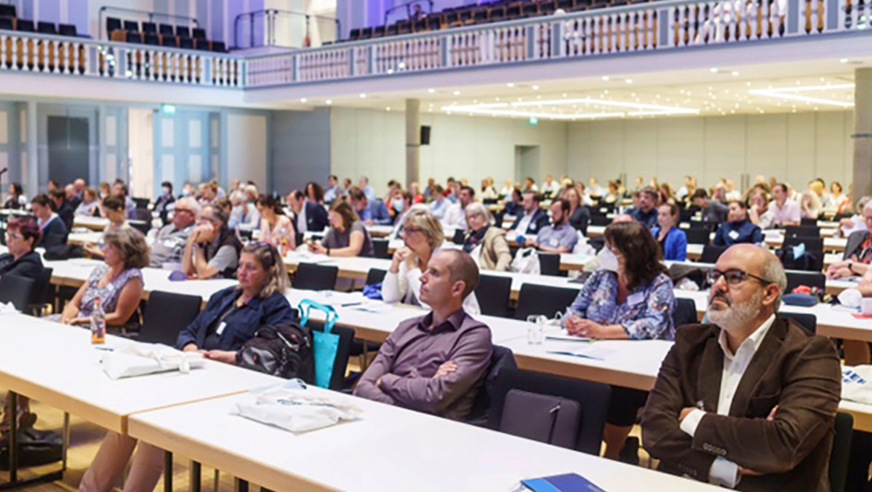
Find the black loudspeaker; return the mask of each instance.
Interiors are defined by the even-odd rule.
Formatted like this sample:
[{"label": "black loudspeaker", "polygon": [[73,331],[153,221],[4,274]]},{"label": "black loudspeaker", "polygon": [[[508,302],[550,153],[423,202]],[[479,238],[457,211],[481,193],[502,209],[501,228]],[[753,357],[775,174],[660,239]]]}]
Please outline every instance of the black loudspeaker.
[{"label": "black loudspeaker", "polygon": [[429,145],[430,141],[431,127],[429,126],[421,126],[420,133],[420,145]]}]

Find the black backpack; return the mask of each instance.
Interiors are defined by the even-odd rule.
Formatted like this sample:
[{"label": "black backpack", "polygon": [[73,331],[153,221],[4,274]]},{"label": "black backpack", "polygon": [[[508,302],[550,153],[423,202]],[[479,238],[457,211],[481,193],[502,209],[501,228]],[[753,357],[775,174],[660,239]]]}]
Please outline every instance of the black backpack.
[{"label": "black backpack", "polygon": [[314,362],[312,333],[306,328],[302,327],[296,323],[284,323],[260,328],[250,340],[244,344],[237,354],[237,365],[241,367],[254,370],[286,379],[299,378],[308,383],[314,383]]}]

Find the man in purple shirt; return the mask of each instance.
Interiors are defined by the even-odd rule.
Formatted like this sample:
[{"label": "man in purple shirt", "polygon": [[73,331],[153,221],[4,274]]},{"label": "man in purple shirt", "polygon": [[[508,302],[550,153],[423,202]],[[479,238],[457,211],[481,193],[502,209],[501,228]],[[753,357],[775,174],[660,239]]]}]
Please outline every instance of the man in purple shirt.
[{"label": "man in purple shirt", "polygon": [[478,267],[468,254],[460,250],[442,250],[431,258],[421,280],[420,300],[433,309],[425,316],[403,321],[381,347],[376,358],[363,375],[354,392],[357,396],[410,409],[433,414],[460,421],[468,414],[490,364],[492,345],[490,328],[469,316],[462,308],[463,299],[474,290],[479,281]]},{"label": "man in purple shirt", "polygon": [[769,212],[773,213],[773,224],[781,227],[788,226],[801,225],[801,208],[799,204],[789,198],[788,189],[787,185],[783,183],[778,183],[772,189],[774,198],[769,207]]}]

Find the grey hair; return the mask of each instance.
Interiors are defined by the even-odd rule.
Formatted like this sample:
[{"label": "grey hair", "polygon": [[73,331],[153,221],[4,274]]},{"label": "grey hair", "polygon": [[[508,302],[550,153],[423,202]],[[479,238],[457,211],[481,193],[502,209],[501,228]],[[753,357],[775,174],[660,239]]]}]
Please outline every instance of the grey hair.
[{"label": "grey hair", "polygon": [[869,199],[869,197],[864,197],[860,199],[862,202],[863,198],[867,200],[862,209],[863,213],[867,211],[872,210],[872,199]]},{"label": "grey hair", "polygon": [[179,199],[176,203],[176,205],[185,205],[188,209],[192,210],[196,219],[200,218],[201,207],[197,200],[192,197],[184,197]]},{"label": "grey hair", "polygon": [[471,214],[477,214],[482,216],[486,218],[488,224],[493,224],[493,217],[487,207],[483,203],[479,202],[474,202],[467,205],[466,210],[467,216]]},{"label": "grey hair", "polygon": [[764,263],[762,267],[763,278],[771,282],[779,288],[779,293],[774,304],[774,309],[776,313],[780,308],[782,296],[785,294],[787,287],[787,280],[784,268],[780,260],[773,253],[766,251]]}]

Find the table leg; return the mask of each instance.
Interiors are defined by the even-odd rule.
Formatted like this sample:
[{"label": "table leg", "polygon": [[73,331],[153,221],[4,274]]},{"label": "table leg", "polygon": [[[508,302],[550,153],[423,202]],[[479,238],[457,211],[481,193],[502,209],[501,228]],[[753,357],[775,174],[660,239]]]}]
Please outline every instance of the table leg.
[{"label": "table leg", "polygon": [[192,460],[190,471],[190,492],[200,492],[201,488],[201,463]]},{"label": "table leg", "polygon": [[10,431],[8,442],[8,450],[10,477],[10,483],[17,483],[18,465],[18,397],[17,393],[9,391],[8,395],[9,403],[7,408],[11,408]]},{"label": "table leg", "polygon": [[165,451],[165,455],[164,460],[165,460],[164,473],[164,492],[172,492],[173,486],[173,455],[170,451]]},{"label": "table leg", "polygon": [[240,479],[236,476],[234,479],[234,492],[249,492],[249,483],[245,480]]},{"label": "table leg", "polygon": [[67,467],[67,462],[69,445],[70,441],[70,414],[64,411],[64,419],[62,449],[62,471],[66,471]]}]

